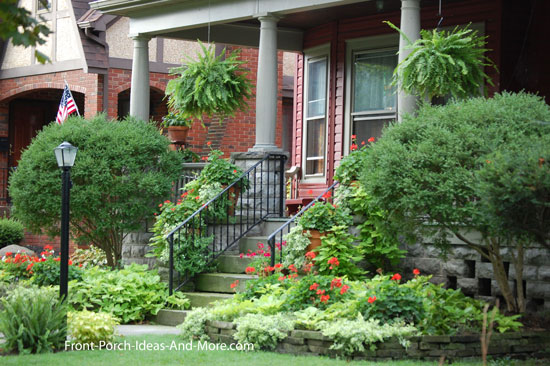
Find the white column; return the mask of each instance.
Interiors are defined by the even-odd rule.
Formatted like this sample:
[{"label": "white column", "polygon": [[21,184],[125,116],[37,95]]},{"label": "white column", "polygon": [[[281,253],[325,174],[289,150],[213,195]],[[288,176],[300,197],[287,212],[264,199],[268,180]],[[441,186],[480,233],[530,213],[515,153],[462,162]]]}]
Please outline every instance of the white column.
[{"label": "white column", "polygon": [[249,151],[267,151],[280,150],[275,144],[275,139],[277,115],[278,70],[277,59],[277,22],[279,18],[270,14],[257,17],[261,21],[256,89],[256,138],[254,147]]},{"label": "white column", "polygon": [[150,91],[149,84],[149,56],[148,43],[151,37],[141,35],[132,37],[134,44],[130,98],[130,115],[141,119],[145,121],[149,120]]},{"label": "white column", "polygon": [[[401,15],[400,28],[402,31],[409,39],[412,42],[420,38],[420,0],[401,0]],[[412,113],[416,110],[417,102],[417,98],[404,92],[399,85],[398,88],[398,119],[400,122],[402,118],[402,114]],[[400,36],[399,47],[399,63],[412,51],[405,49],[405,47],[408,43],[403,36]]]}]

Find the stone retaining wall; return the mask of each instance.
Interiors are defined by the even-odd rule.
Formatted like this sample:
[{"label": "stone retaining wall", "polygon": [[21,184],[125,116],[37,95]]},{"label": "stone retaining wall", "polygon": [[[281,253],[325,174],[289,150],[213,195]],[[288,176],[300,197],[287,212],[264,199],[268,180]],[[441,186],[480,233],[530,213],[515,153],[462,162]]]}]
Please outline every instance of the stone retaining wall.
[{"label": "stone retaining wall", "polygon": [[[403,348],[396,339],[390,339],[386,342],[377,344],[377,350],[354,354],[351,358],[355,360],[382,360],[419,359],[431,361],[439,360],[442,355],[448,360],[477,358],[481,357],[480,335],[458,335],[456,336],[421,336],[408,338],[410,345],[407,349]],[[550,331],[529,331],[521,333],[492,334],[488,355],[496,358],[507,357],[522,359],[529,358],[550,358]],[[301,330],[292,330],[288,335],[274,350],[279,353],[287,353],[299,355],[324,355],[335,357],[340,355],[336,350],[329,350],[333,343],[329,338],[324,336],[319,331]],[[207,333],[212,342],[230,344],[237,342],[232,336],[236,331],[235,326],[232,322],[213,321],[207,323]]]}]

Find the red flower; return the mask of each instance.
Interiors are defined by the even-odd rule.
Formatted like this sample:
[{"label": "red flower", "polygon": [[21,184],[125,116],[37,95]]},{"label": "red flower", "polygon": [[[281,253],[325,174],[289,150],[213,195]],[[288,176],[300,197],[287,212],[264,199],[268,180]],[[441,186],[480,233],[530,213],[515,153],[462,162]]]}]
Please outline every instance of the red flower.
[{"label": "red flower", "polygon": [[328,261],[327,260],[328,264],[330,264],[335,266],[339,266],[339,264],[340,264],[337,258],[335,257],[330,258]]},{"label": "red flower", "polygon": [[274,271],[275,268],[271,266],[268,266],[264,268],[264,272],[268,273]]},{"label": "red flower", "polygon": [[208,159],[208,157],[206,156],[204,156],[200,159],[204,161]]},{"label": "red flower", "polygon": [[367,303],[371,303],[371,304],[375,302],[377,298],[375,297],[377,296],[371,296],[373,297],[369,297],[367,301],[369,302]]},{"label": "red flower", "polygon": [[316,294],[318,295],[322,295],[325,294],[325,290],[319,290],[321,289],[317,290]]},{"label": "red flower", "polygon": [[239,284],[239,280],[235,280],[234,282],[230,284],[230,288],[233,289]]},{"label": "red flower", "polygon": [[391,279],[392,280],[398,281],[401,280],[402,277],[401,276],[399,273],[397,273],[393,275]]},{"label": "red flower", "polygon": [[365,141],[363,141],[362,140],[361,145],[365,145]]},{"label": "red flower", "polygon": [[81,262],[78,266],[81,268],[83,265]]},{"label": "red flower", "polygon": [[356,135],[354,134],[355,135],[351,135],[351,139],[356,139]]},{"label": "red flower", "polygon": [[206,146],[211,146],[212,142],[210,141],[209,140],[206,144],[208,145]]},{"label": "red flower", "polygon": [[8,257],[9,257],[14,253],[10,252],[6,252],[6,254],[4,254]]},{"label": "red flower", "polygon": [[324,303],[329,302],[327,301],[331,298],[330,297],[329,295],[325,295],[320,297],[320,301]]},{"label": "red flower", "polygon": [[280,269],[284,266],[280,263],[278,263],[274,265],[275,269]]},{"label": "red flower", "polygon": [[308,190],[307,194],[312,195],[313,194],[313,190],[311,189],[309,190]]},{"label": "red flower", "polygon": [[374,137],[370,137],[368,140],[368,142],[372,142],[371,143],[375,141],[375,138]]},{"label": "red flower", "polygon": [[328,191],[326,192],[321,196],[325,199],[327,199],[331,197],[332,193],[331,191]]},{"label": "red flower", "polygon": [[351,151],[354,151],[358,149],[358,146],[356,144],[352,144],[350,148]]},{"label": "red flower", "polygon": [[312,284],[309,288],[309,290],[314,291],[312,290],[317,290],[317,289],[319,285],[316,283]]},{"label": "red flower", "polygon": [[313,265],[312,263],[308,263],[310,264],[306,264],[303,268],[303,271],[307,273],[309,273],[311,270]]},{"label": "red flower", "polygon": [[420,273],[419,269],[415,268],[414,270],[413,268],[413,274],[416,276],[420,274]]},{"label": "red flower", "polygon": [[27,271],[30,271],[32,268],[34,264],[35,263],[30,263],[26,268]]},{"label": "red flower", "polygon": [[73,264],[72,260],[69,259],[68,261],[68,265],[72,265]]},{"label": "red flower", "polygon": [[258,244],[257,242],[257,247],[260,249],[264,249],[264,244],[259,242]]},{"label": "red flower", "polygon": [[284,281],[286,277],[287,276],[282,276],[277,279],[280,281]]},{"label": "red flower", "polygon": [[233,173],[237,173],[237,170],[235,169],[234,168]]},{"label": "red flower", "polygon": [[331,290],[335,287],[340,288],[342,285],[341,279],[339,278],[334,278],[331,282]]},{"label": "red flower", "polygon": [[341,296],[342,295],[346,293],[350,287],[351,286],[345,285],[343,285],[340,291]]},{"label": "red flower", "polygon": [[244,253],[240,253],[239,257],[242,259],[244,257]]},{"label": "red flower", "polygon": [[54,261],[59,262],[60,261],[60,257],[56,257],[58,258],[54,258]]},{"label": "red flower", "polygon": [[272,255],[268,252],[265,252],[264,255],[264,257],[269,257]]},{"label": "red flower", "polygon": [[47,245],[42,249],[47,250],[53,250],[53,247],[51,245]]},{"label": "red flower", "polygon": [[245,272],[248,274],[253,273],[257,270],[253,267],[249,267],[251,266],[247,267],[246,266]]},{"label": "red flower", "polygon": [[291,271],[296,272],[298,271],[294,264],[292,264],[288,266],[288,269]]},{"label": "red flower", "polygon": [[310,251],[305,254],[306,258],[307,258],[311,260],[315,259],[316,257],[316,256],[315,252]]}]

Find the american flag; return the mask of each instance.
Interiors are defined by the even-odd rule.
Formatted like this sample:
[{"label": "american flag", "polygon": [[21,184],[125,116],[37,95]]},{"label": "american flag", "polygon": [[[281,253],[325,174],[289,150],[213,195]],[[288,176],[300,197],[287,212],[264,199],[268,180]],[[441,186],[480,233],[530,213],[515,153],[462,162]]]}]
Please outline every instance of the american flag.
[{"label": "american flag", "polygon": [[75,102],[69,89],[67,85],[65,85],[64,89],[60,103],[56,120],[58,124],[62,124],[71,113],[77,112],[77,108]]}]

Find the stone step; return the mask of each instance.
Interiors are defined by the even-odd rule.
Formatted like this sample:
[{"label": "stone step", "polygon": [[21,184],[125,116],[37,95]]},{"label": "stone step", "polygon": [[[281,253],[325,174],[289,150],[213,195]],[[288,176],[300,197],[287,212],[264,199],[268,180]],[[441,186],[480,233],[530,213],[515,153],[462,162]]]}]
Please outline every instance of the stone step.
[{"label": "stone step", "polygon": [[[284,218],[269,218],[264,221],[261,225],[261,235],[266,236],[266,237],[270,235],[278,229],[287,222],[290,218],[286,217],[282,217]],[[290,228],[295,227],[295,223],[289,224]],[[284,234],[288,233],[288,229],[284,228]]]},{"label": "stone step", "polygon": [[248,253],[250,249],[252,252],[256,252],[259,248],[258,249],[258,244],[260,243],[264,244],[264,249],[267,249],[267,237],[263,236],[246,236],[248,237],[241,238],[239,242],[239,252],[242,253]]},{"label": "stone step", "polygon": [[187,310],[179,310],[161,309],[153,319],[154,322],[161,325],[176,326],[184,322],[186,316],[189,311]]},{"label": "stone step", "polygon": [[228,299],[233,297],[233,294],[224,293],[206,292],[185,292],[183,293],[190,301],[192,308],[201,307],[205,307],[210,305],[214,302],[223,300]]},{"label": "stone step", "polygon": [[[245,289],[245,282],[258,277],[244,274],[218,273],[204,273],[196,276],[195,282],[196,284],[196,290],[202,292],[212,292],[233,294],[236,290],[240,291]],[[239,281],[236,289],[231,289],[230,285],[238,280]]]},{"label": "stone step", "polygon": [[245,256],[242,258],[237,254],[224,254],[219,257],[217,261],[219,262],[217,267],[219,272],[226,273],[244,273],[247,266],[249,266],[253,259]]}]

